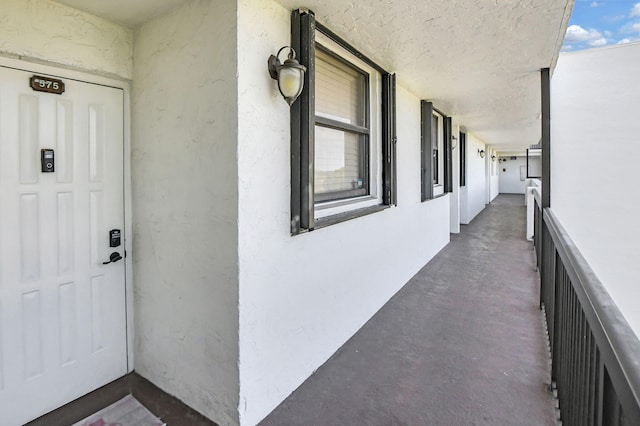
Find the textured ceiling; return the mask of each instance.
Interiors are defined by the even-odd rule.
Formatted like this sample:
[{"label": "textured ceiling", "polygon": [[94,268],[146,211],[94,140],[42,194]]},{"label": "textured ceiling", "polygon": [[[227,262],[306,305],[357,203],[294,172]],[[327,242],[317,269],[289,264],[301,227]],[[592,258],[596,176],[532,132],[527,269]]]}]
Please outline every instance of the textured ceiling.
[{"label": "textured ceiling", "polygon": [[[554,67],[573,5],[574,0],[305,0],[275,0],[290,10],[304,6],[314,11],[318,20],[391,72],[396,72],[400,83],[420,98],[432,100],[440,110],[455,117],[466,129],[501,151],[520,150],[540,140],[540,93],[539,70],[544,67]],[[62,3],[132,28],[189,0],[56,0]]]},{"label": "textured ceiling", "polygon": [[112,22],[117,23],[126,27],[133,28],[148,20],[161,15],[175,7],[186,2],[188,0],[54,0],[55,2],[75,8],[103,18]]},{"label": "textured ceiling", "polygon": [[[305,0],[304,6],[314,11],[318,20],[388,70],[397,73],[399,82],[420,98],[434,101],[435,105],[445,113],[456,116],[461,124],[486,142],[501,150],[518,149],[537,143],[540,137],[540,88],[539,69],[545,67],[554,67],[573,4],[573,0],[351,0]],[[289,9],[300,7],[300,0],[276,0]]]}]

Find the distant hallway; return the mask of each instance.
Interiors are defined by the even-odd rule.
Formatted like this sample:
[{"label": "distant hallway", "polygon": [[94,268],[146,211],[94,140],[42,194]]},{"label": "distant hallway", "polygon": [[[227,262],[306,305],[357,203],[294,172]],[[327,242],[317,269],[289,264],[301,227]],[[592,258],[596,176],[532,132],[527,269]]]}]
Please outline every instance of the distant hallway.
[{"label": "distant hallway", "polygon": [[452,242],[430,262],[325,364],[260,424],[269,425],[555,425],[553,401],[545,386],[549,379],[548,358],[543,334],[542,315],[538,308],[539,292],[532,244],[525,239],[525,209],[522,195],[501,195],[457,235],[452,235]]}]

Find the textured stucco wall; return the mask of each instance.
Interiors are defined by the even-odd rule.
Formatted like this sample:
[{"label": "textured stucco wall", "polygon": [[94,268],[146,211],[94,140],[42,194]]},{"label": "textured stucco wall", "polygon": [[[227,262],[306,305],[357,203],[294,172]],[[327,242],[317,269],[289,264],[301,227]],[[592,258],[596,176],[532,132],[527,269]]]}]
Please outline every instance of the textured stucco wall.
[{"label": "textured stucco wall", "polygon": [[640,43],[561,55],[551,83],[551,208],[635,331],[640,337],[640,261],[640,227],[637,222],[640,217],[640,201],[637,180],[637,159],[640,153],[640,86],[637,79],[640,74]]},{"label": "textured stucco wall", "polygon": [[450,233],[460,233],[460,151],[460,139],[459,135],[460,131],[460,125],[455,116],[452,120],[452,135],[454,135],[456,139],[452,143],[453,148],[452,151],[452,177],[453,189],[450,195]]},{"label": "textured stucco wall", "polygon": [[429,260],[449,241],[449,195],[424,203],[420,203],[420,100],[401,87],[398,91],[398,207],[294,237],[289,236],[290,204],[289,108],[279,94],[275,82],[269,78],[266,67],[266,57],[290,41],[290,11],[269,0],[240,0],[239,5],[239,98],[239,244],[240,266],[240,366],[241,390],[240,413],[243,425],[253,425],[265,416],[320,366]]},{"label": "textured stucco wall", "polygon": [[131,79],[133,74],[132,52],[133,40],[132,31],[126,28],[80,11],[46,0],[2,0],[0,7],[0,54],[17,57],[26,60],[51,63],[102,75]]},{"label": "textured stucco wall", "polygon": [[500,193],[499,188],[499,183],[500,185],[499,179],[499,175],[495,175],[491,176],[491,188],[490,201],[493,201],[499,194]]},{"label": "textured stucco wall", "polygon": [[237,151],[236,2],[208,0],[193,0],[181,8],[141,26],[135,33],[135,64],[132,103],[133,107],[132,170],[133,179],[135,320],[135,369],[146,378],[222,425],[232,425],[238,423],[238,293],[237,224]]},{"label": "textured stucco wall", "polygon": [[[498,170],[499,162],[498,163],[497,153],[494,149],[490,149],[487,155],[487,167],[489,186],[489,202],[493,201],[500,193],[500,182]],[[495,159],[491,158],[495,156]]]},{"label": "textured stucco wall", "polygon": [[[467,134],[467,165],[466,186],[461,189],[461,215],[460,220],[462,224],[469,224],[473,218],[484,209],[486,204],[488,195],[487,188],[486,155],[488,148],[484,142],[479,139],[473,134],[469,132]],[[481,158],[478,154],[478,149],[485,150],[485,159]]]}]

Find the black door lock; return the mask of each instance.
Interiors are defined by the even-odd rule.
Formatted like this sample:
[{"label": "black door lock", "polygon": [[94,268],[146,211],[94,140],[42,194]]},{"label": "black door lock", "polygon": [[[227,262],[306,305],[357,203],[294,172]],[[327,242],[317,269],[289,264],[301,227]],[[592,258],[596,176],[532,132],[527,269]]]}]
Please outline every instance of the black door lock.
[{"label": "black door lock", "polygon": [[51,173],[55,172],[54,149],[41,149],[41,173]]},{"label": "black door lock", "polygon": [[118,229],[114,229],[109,231],[109,241],[110,247],[119,247],[121,244],[121,231]]},{"label": "black door lock", "polygon": [[113,252],[110,256],[110,260],[106,262],[103,262],[104,265],[117,262],[118,261],[122,259],[122,256],[117,252]]}]

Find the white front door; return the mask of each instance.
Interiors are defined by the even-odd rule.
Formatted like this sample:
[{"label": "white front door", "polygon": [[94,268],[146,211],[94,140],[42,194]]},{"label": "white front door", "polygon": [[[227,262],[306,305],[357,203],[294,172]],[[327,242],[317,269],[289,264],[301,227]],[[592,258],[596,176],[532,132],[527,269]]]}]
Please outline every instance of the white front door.
[{"label": "white front door", "polygon": [[[66,91],[61,95],[34,91],[29,84],[34,73],[0,67],[0,426],[20,425],[58,407],[126,374],[127,364],[124,260],[103,264],[115,252],[124,257],[123,128],[123,90],[65,79]],[[53,150],[53,172],[42,172],[43,150]],[[122,230],[121,245],[110,248],[110,230]]]}]

